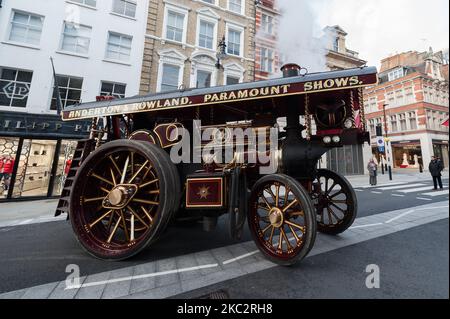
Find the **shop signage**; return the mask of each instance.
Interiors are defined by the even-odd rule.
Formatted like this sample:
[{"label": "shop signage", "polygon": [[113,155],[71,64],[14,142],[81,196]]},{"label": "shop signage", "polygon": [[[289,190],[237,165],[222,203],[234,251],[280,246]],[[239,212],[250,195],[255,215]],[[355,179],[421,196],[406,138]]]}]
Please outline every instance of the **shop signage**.
[{"label": "shop signage", "polygon": [[88,135],[90,126],[90,121],[79,121],[68,123],[62,122],[60,116],[56,115],[40,114],[33,114],[14,112],[0,112],[0,136],[16,136],[31,137],[35,135],[54,137],[66,137],[81,138]]},{"label": "shop signage", "polygon": [[30,89],[30,85],[27,83],[13,82],[11,82],[4,86],[3,91],[7,97],[7,98],[11,99],[13,98],[22,100],[29,96]]}]

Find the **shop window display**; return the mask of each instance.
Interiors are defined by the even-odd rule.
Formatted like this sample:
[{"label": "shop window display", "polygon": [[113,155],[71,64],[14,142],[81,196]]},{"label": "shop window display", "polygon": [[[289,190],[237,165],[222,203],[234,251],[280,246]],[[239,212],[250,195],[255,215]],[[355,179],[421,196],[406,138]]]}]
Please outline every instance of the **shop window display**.
[{"label": "shop window display", "polygon": [[13,198],[35,196],[47,196],[51,174],[51,170],[54,154],[56,147],[56,141],[48,140],[35,140],[25,139],[22,146],[13,194]]}]

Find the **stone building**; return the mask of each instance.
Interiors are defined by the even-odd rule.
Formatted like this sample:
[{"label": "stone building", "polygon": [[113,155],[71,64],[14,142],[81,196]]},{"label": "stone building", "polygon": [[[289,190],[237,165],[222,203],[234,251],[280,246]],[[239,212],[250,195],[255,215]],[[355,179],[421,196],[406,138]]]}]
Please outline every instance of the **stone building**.
[{"label": "stone building", "polygon": [[[376,147],[376,126],[381,124],[384,133],[387,127],[389,143],[389,150],[392,155],[392,164],[394,168],[405,169],[409,168],[418,170],[421,164],[426,170],[432,155],[438,156],[442,158],[446,167],[449,165],[448,152],[449,131],[448,126],[443,125],[449,114],[448,57],[446,60],[443,51],[435,52],[431,49],[425,52],[411,51],[399,54],[383,59],[379,75],[380,81],[379,85],[365,90],[365,94],[367,119],[372,138],[372,146],[374,155],[379,159],[381,159]],[[383,111],[383,105],[386,111],[386,117]]]},{"label": "stone building", "polygon": [[275,0],[260,0],[256,7],[256,31],[257,29],[255,40],[256,45],[255,56],[255,80],[266,80],[275,74],[281,67],[280,55],[277,49],[277,28],[280,17],[280,13],[276,6]]},{"label": "stone building", "polygon": [[[251,81],[255,78],[254,68],[255,0],[150,0],[141,81],[140,93],[143,94],[174,90],[181,88],[197,88]],[[226,54],[220,61],[220,67],[217,66],[218,45],[224,37],[226,46]]]},{"label": "stone building", "polygon": [[359,53],[355,51],[348,49],[346,45],[346,38],[348,34],[338,25],[333,26],[327,26],[324,30],[327,47],[326,63],[329,70],[339,70],[352,68],[364,66],[367,62],[359,58]]}]

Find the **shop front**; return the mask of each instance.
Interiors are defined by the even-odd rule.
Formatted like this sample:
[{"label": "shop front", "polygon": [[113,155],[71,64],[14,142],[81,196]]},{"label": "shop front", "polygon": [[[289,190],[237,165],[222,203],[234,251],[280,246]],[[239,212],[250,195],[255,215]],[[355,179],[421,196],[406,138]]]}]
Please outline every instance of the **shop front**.
[{"label": "shop front", "polygon": [[89,123],[82,121],[74,123],[63,123],[57,115],[34,114],[11,112],[0,112],[0,201],[23,200],[46,198],[59,196],[62,190],[66,176],[70,167],[71,160],[78,140],[88,137]]},{"label": "shop front", "polygon": [[423,168],[423,158],[420,140],[415,140],[411,141],[392,142],[393,164],[394,168],[410,168],[419,169],[422,164]]}]

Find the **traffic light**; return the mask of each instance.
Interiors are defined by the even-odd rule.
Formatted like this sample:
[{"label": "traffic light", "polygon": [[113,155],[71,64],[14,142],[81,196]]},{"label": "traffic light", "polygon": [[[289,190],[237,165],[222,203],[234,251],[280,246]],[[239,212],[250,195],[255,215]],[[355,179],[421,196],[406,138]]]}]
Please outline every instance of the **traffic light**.
[{"label": "traffic light", "polygon": [[383,136],[382,131],[382,125],[380,124],[379,123],[376,127],[376,136]]}]

